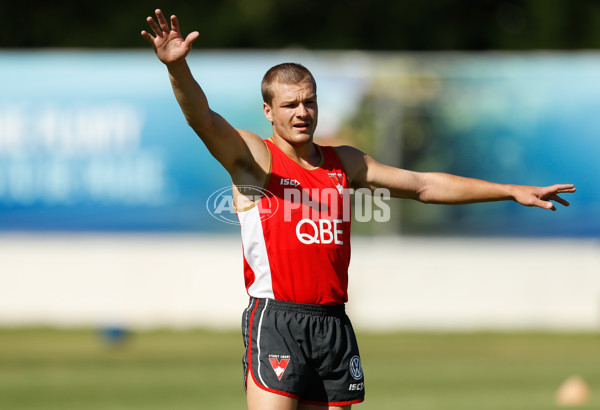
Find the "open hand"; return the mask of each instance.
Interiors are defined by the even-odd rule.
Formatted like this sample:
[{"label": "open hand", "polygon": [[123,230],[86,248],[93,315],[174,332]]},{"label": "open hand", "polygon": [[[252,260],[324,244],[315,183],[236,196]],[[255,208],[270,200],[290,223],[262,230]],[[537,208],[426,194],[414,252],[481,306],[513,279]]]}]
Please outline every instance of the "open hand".
[{"label": "open hand", "polygon": [[558,194],[567,193],[574,193],[576,190],[573,184],[558,184],[546,187],[533,187],[519,186],[515,195],[515,200],[525,206],[535,206],[554,211],[556,211],[556,208],[552,200],[565,206],[569,206],[569,202],[560,197]]},{"label": "open hand", "polygon": [[184,39],[180,31],[177,17],[174,15],[170,17],[171,27],[169,25],[165,17],[160,9],[156,9],[155,12],[157,19],[158,25],[151,16],[146,19],[150,27],[155,35],[153,36],[145,30],[141,32],[142,36],[151,43],[157,56],[163,63],[168,64],[184,59],[190,51],[193,42],[199,37],[199,33],[195,31],[191,33]]}]

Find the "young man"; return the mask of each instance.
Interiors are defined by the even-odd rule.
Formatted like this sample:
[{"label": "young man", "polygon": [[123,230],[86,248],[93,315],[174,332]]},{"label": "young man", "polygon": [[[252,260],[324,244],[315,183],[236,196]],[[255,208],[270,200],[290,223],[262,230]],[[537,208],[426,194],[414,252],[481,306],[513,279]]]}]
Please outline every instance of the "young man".
[{"label": "young man", "polygon": [[159,59],[167,66],[174,93],[188,123],[230,175],[233,183],[234,200],[241,226],[244,257],[244,274],[250,302],[243,316],[243,331],[246,348],[244,366],[248,408],[252,410],[321,409],[347,409],[364,398],[364,382],[358,349],[351,325],[344,312],[344,304],[347,300],[347,272],[350,254],[349,241],[350,230],[346,203],[340,196],[348,188],[387,189],[392,196],[412,199],[427,203],[460,204],[505,200],[513,200],[523,205],[555,210],[552,201],[568,205],[558,194],[575,192],[574,186],[569,184],[540,187],[498,184],[440,173],[421,173],[385,166],[353,147],[320,147],[312,142],[318,116],[316,84],[310,72],[301,65],[288,63],[273,67],[265,75],[262,85],[264,115],[273,125],[273,136],[265,141],[251,132],[235,129],[223,118],[211,110],[204,93],[193,77],[185,59],[199,33],[193,32],[183,39],[175,16],[171,16],[170,25],[160,10],[156,10],[157,21],[147,18],[154,35],[142,30],[142,36],[151,43]]}]

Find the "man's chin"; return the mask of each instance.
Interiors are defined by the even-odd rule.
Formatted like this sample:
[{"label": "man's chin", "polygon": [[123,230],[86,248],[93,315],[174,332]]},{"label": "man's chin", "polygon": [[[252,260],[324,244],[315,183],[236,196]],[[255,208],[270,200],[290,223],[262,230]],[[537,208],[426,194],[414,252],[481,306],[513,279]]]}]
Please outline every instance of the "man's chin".
[{"label": "man's chin", "polygon": [[289,136],[285,139],[289,142],[294,145],[300,145],[308,142],[312,142],[313,137],[313,133],[311,132],[298,132],[293,135]]},{"label": "man's chin", "polygon": [[313,138],[313,134],[311,133],[300,133],[295,136],[294,137],[294,142],[299,145],[310,142],[312,142]]}]

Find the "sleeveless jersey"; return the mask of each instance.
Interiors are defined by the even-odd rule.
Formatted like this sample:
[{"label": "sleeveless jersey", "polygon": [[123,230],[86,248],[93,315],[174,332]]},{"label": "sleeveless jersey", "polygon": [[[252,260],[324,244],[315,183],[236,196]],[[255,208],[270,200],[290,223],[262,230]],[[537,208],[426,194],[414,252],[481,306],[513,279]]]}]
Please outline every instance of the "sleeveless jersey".
[{"label": "sleeveless jersey", "polygon": [[251,297],[272,299],[298,303],[325,305],[344,304],[347,300],[348,268],[350,258],[350,203],[348,195],[348,180],[344,169],[333,148],[316,146],[321,155],[321,164],[317,169],[307,170],[291,159],[271,141],[267,139],[266,143],[271,155],[271,170],[265,191],[259,200],[249,209],[237,211],[241,227],[244,262],[244,275],[247,292]]}]

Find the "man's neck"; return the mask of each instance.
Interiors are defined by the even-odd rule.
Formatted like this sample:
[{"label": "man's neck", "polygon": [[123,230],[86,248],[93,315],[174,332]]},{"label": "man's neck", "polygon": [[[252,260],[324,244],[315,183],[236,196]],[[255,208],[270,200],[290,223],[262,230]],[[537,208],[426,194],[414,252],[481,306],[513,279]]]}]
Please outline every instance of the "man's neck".
[{"label": "man's neck", "polygon": [[312,138],[307,142],[300,144],[292,144],[285,140],[274,135],[271,139],[276,146],[280,149],[291,159],[297,163],[303,168],[310,169],[319,167],[321,162],[321,153],[313,142]]}]

